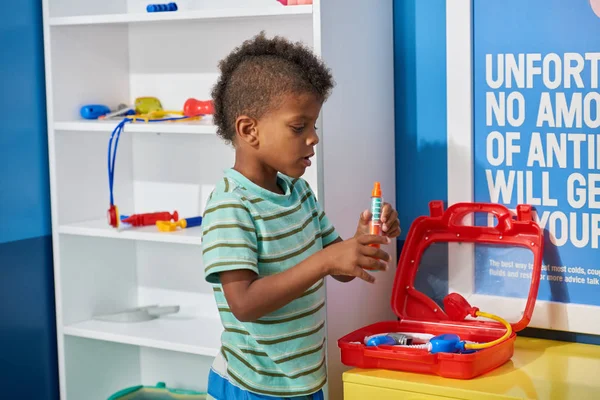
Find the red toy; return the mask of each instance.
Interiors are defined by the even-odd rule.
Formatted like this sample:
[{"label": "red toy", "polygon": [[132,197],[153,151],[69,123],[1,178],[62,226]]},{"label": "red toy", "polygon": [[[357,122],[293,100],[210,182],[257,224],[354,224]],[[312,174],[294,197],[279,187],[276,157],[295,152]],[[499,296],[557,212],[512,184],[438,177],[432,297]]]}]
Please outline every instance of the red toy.
[{"label": "red toy", "polygon": [[183,112],[184,116],[188,117],[192,117],[200,115],[205,115],[214,114],[214,105],[211,100],[203,101],[192,98],[190,98],[184,103]]},{"label": "red toy", "polygon": [[[444,211],[442,201],[430,202],[430,216],[421,216],[414,221],[410,229],[399,261],[394,283],[391,305],[399,320],[376,323],[359,329],[338,340],[343,364],[363,368],[378,368],[440,375],[447,378],[470,379],[493,370],[508,361],[513,355],[516,333],[527,326],[532,316],[540,281],[544,240],[543,231],[533,220],[531,205],[518,205],[516,220],[507,208],[499,204],[477,203],[461,203],[453,205]],[[467,353],[440,352],[434,354],[424,349],[383,346],[369,347],[363,343],[364,337],[392,332],[424,333],[433,335],[454,334],[465,340],[479,343],[499,340],[507,331],[505,327],[495,322],[474,320],[464,321],[465,316],[476,313],[477,308],[469,305],[460,295],[450,293],[444,300],[445,312],[431,299],[414,287],[415,278],[423,253],[434,242],[458,242],[520,247],[530,250],[533,254],[532,279],[525,309],[520,321],[510,324],[512,332],[507,338],[487,348]],[[460,223],[464,216],[475,213],[490,213],[496,216],[498,223],[495,227],[469,226]]]},{"label": "red toy", "polygon": [[292,5],[308,5],[313,4],[313,0],[276,0],[279,2],[283,5],[285,6]]},{"label": "red toy", "polygon": [[170,221],[172,220],[176,222],[178,221],[178,214],[175,210],[173,214],[166,212],[159,212],[139,214],[132,215],[126,218],[122,219],[122,223],[127,223],[133,226],[146,226],[155,225],[157,221]]}]

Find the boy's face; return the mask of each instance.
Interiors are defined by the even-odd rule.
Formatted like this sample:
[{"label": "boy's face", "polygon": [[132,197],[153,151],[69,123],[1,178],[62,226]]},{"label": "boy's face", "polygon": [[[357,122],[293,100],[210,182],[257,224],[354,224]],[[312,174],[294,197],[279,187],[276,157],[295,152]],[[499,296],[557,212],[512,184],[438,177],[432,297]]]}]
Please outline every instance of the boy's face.
[{"label": "boy's face", "polygon": [[311,165],[311,159],[315,153],[315,147],[319,141],[315,126],[322,105],[314,94],[291,94],[283,96],[278,106],[273,110],[266,113],[257,123],[257,134],[258,140],[257,153],[262,163],[288,176],[296,178],[302,176],[307,168]]}]

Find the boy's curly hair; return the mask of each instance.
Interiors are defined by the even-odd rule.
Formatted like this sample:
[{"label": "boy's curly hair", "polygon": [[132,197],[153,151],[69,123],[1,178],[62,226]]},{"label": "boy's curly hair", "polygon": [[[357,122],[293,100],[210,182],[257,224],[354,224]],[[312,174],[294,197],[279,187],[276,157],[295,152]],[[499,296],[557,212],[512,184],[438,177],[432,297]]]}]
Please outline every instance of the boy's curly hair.
[{"label": "boy's curly hair", "polygon": [[277,104],[282,95],[293,93],[313,93],[321,103],[326,100],[335,83],[329,69],[315,55],[309,48],[300,43],[293,43],[279,36],[268,39],[263,31],[234,50],[218,64],[222,74],[212,90],[212,97],[214,104],[214,122],[217,127],[217,133],[228,143],[232,143],[236,134],[235,122],[237,117],[244,114],[258,119]]}]

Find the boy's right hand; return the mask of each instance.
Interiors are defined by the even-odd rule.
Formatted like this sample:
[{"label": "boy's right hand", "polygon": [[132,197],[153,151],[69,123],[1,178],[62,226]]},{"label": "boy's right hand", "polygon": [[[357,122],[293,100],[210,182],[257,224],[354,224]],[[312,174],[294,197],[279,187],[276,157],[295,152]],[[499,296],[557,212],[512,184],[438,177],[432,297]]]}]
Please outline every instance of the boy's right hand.
[{"label": "boy's right hand", "polygon": [[365,271],[362,267],[368,268],[374,270],[387,270],[387,261],[391,261],[388,253],[381,249],[369,245],[374,244],[389,244],[390,240],[387,236],[360,234],[352,238],[331,245],[322,251],[326,254],[325,263],[328,275],[340,275],[356,277],[360,278],[370,283],[375,281],[374,277]]}]

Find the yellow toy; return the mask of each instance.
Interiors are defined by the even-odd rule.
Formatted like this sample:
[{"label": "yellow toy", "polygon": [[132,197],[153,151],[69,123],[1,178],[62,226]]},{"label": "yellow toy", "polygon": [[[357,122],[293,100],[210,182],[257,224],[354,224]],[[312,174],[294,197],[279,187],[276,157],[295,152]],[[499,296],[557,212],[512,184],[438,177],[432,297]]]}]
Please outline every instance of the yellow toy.
[{"label": "yellow toy", "polygon": [[177,230],[177,228],[184,229],[201,225],[202,221],[202,217],[199,216],[197,217],[188,218],[184,219],[180,219],[174,222],[172,221],[157,221],[156,225],[159,231],[164,232],[172,232]]}]

